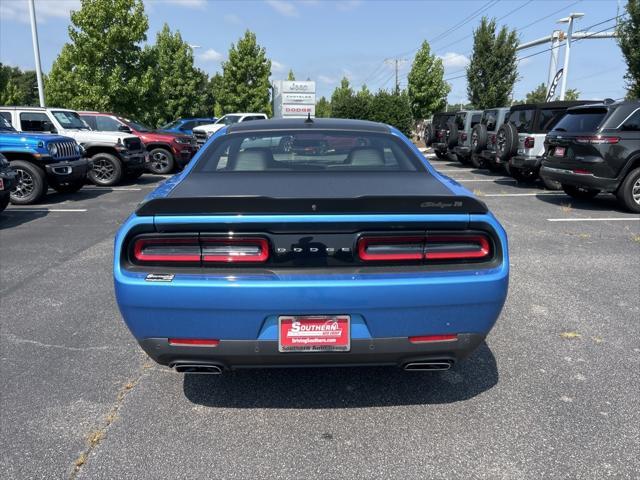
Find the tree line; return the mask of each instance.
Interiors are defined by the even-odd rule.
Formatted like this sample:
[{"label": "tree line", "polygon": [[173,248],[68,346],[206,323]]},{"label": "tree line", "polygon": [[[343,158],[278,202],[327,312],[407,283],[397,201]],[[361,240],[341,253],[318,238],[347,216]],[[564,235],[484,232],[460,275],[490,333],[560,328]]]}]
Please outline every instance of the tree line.
[{"label": "tree line", "polygon": [[[193,49],[183,39],[179,31],[172,31],[167,24],[158,32],[153,43],[146,43],[149,24],[142,0],[81,0],[81,8],[71,13],[68,41],[63,47],[45,80],[46,101],[48,105],[84,110],[108,111],[135,118],[156,127],[179,117],[220,115],[234,111],[257,111],[271,114],[270,91],[271,62],[253,32],[247,30],[236,43],[231,44],[221,72],[210,76],[195,66]],[[451,88],[445,79],[443,61],[432,52],[429,43],[424,41],[414,56],[406,89],[370,91],[365,84],[356,92],[345,77],[329,98],[322,97],[317,102],[316,115],[320,117],[356,118],[388,123],[408,134],[413,123],[444,109]],[[483,17],[473,33],[473,52],[466,70],[468,103],[463,107],[481,109],[520,103],[511,98],[518,77],[516,48],[518,44],[517,33],[504,26],[498,28],[496,20]],[[629,0],[626,9],[628,16],[618,24],[618,42],[628,65],[626,78],[629,98],[640,97],[640,0]],[[36,105],[38,101],[35,72],[0,64],[0,105]],[[547,87],[541,83],[521,101],[534,102],[544,101]],[[567,99],[578,98],[579,92],[569,89]],[[288,78],[295,79],[294,72],[290,70]]]}]

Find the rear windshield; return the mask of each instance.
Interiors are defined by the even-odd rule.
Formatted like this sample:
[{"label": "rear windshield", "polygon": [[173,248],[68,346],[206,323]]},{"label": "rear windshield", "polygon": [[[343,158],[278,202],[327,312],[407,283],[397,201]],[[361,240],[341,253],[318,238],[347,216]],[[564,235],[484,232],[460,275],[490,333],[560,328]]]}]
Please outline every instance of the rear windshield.
[{"label": "rear windshield", "polygon": [[455,117],[455,122],[459,130],[464,130],[465,126],[465,118],[466,114],[464,113],[457,113]]},{"label": "rear windshield", "polygon": [[567,111],[565,116],[556,124],[553,130],[555,131],[578,132],[592,132],[597,130],[607,113],[607,109],[582,109],[577,111]]},{"label": "rear windshield", "polygon": [[564,116],[566,112],[566,108],[561,108],[559,109],[541,109],[538,116],[537,125],[537,132],[549,132],[558,122]]},{"label": "rear windshield", "polygon": [[411,171],[424,170],[422,163],[409,148],[392,135],[363,132],[323,131],[294,131],[254,132],[227,135],[211,144],[203,154],[194,171],[203,172],[271,171],[276,172],[317,171]]},{"label": "rear windshield", "polygon": [[447,127],[447,123],[452,120],[455,116],[454,114],[449,114],[451,115],[439,115],[435,117],[433,122],[435,127],[439,129],[442,129]]},{"label": "rear windshield", "polygon": [[519,133],[524,133],[531,132],[533,128],[533,119],[535,111],[534,109],[524,109],[522,110],[515,110],[510,112],[508,119],[509,122],[513,123]]},{"label": "rear windshield", "polygon": [[481,123],[485,125],[488,131],[494,131],[496,130],[498,111],[496,110],[489,110],[484,112]]}]

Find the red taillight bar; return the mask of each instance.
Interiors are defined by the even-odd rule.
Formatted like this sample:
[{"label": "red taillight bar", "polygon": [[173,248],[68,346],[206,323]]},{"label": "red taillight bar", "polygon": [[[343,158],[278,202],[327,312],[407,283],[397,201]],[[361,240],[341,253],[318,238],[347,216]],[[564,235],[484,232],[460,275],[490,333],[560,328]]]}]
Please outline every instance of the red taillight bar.
[{"label": "red taillight bar", "polygon": [[205,339],[183,338],[169,338],[168,341],[170,345],[175,346],[200,346],[215,347],[219,345],[220,341],[216,339]]},{"label": "red taillight bar", "polygon": [[444,334],[442,335],[435,335],[417,336],[407,337],[411,343],[425,343],[438,342],[442,342],[457,341],[457,334]]},{"label": "red taillight bar", "polygon": [[598,135],[596,136],[578,137],[574,140],[578,143],[587,144],[615,144],[620,141],[620,137],[609,136],[605,136]]},{"label": "red taillight bar", "polygon": [[[464,236],[427,236],[427,250],[424,257],[428,260],[472,259],[476,259],[488,257],[490,253],[490,244],[487,238],[481,235],[468,235]],[[457,244],[472,244],[478,246],[473,249],[466,249],[453,248]],[[429,246],[439,245],[446,248],[443,250],[428,252]],[[451,250],[446,250],[447,244],[451,245]]]},{"label": "red taillight bar", "polygon": [[475,260],[487,258],[491,255],[491,244],[489,238],[481,234],[461,234],[429,235],[423,236],[409,236],[405,237],[383,236],[361,237],[358,242],[357,249],[359,258],[364,261],[410,261],[433,260],[458,260],[471,259]]},{"label": "red taillight bar", "polygon": [[[422,260],[423,256],[423,247],[424,237],[398,237],[391,236],[387,237],[363,237],[358,240],[358,254],[361,260],[368,261],[397,261]],[[372,246],[387,248],[386,252],[382,251],[375,253],[367,251]],[[418,250],[414,252],[401,251],[412,246]],[[396,249],[395,253],[393,250],[394,246]]]},{"label": "red taillight bar", "polygon": [[140,238],[135,241],[133,250],[133,254],[136,261],[143,262],[199,262],[201,257],[200,252],[196,253],[194,252],[184,253],[167,251],[162,253],[145,253],[143,248],[151,246],[165,246],[169,247],[174,246],[178,247],[185,246],[199,247],[198,238]]}]

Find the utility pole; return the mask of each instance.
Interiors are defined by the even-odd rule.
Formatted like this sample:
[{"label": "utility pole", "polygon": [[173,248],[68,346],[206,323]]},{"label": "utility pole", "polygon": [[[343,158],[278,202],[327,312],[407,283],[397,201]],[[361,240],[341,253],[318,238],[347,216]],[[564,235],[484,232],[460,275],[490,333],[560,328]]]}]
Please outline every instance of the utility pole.
[{"label": "utility pole", "polygon": [[560,42],[564,35],[564,32],[557,30],[552,33],[550,62],[549,67],[547,86],[547,91],[548,91],[553,81],[557,71],[558,53]]},{"label": "utility pole", "polygon": [[566,91],[567,81],[569,70],[569,63],[574,21],[575,19],[583,17],[585,15],[582,13],[572,13],[567,17],[559,20],[558,23],[568,23],[567,39],[566,42],[564,58],[564,63],[560,94],[559,99],[564,101]]},{"label": "utility pole", "polygon": [[390,64],[394,64],[395,66],[395,92],[398,93],[399,91],[399,80],[398,75],[399,65],[407,61],[406,59],[400,58],[388,58],[390,59],[385,59],[385,63]]},{"label": "utility pole", "polygon": [[35,11],[34,0],[29,0],[29,5],[31,28],[33,48],[34,52],[39,99],[40,106],[45,107],[44,91],[40,58],[39,44],[38,39],[36,19]]}]

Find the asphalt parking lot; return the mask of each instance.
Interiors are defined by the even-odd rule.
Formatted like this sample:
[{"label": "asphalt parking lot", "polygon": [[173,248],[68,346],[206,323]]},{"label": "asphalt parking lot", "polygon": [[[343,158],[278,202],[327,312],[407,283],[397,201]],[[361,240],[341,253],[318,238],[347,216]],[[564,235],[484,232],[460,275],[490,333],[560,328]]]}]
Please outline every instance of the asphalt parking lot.
[{"label": "asphalt parking lot", "polygon": [[134,184],[108,189],[89,187],[74,195],[50,195],[41,206],[9,207],[0,217],[0,291],[2,319],[1,468],[6,478],[138,478],[489,478],[639,478],[640,470],[640,216],[621,211],[611,195],[585,203],[535,186],[520,186],[504,175],[475,170],[429,157],[436,167],[483,198],[509,233],[512,270],[509,297],[500,319],[484,345],[450,372],[412,373],[386,368],[240,371],[220,376],[182,376],[148,361],[124,326],[114,300],[111,275],[113,236],[120,223],[163,177],[146,175]]}]

